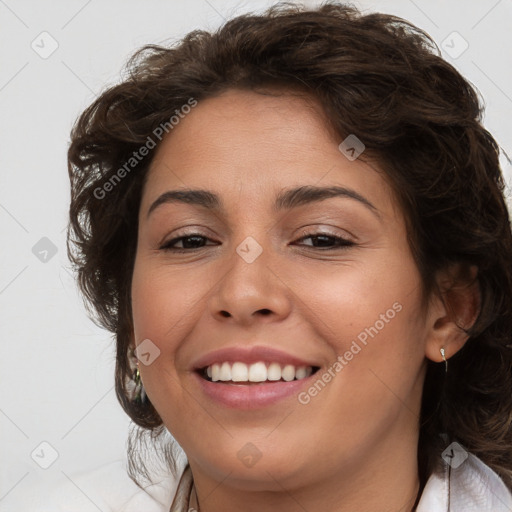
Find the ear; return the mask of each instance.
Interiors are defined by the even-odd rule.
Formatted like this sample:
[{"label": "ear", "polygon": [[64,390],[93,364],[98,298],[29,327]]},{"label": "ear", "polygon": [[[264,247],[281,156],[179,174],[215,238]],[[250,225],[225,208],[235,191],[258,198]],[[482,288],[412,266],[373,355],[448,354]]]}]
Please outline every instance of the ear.
[{"label": "ear", "polygon": [[436,279],[438,292],[431,300],[429,307],[428,320],[430,331],[427,335],[425,350],[426,357],[435,362],[442,362],[441,348],[445,349],[445,356],[448,360],[463,347],[469,337],[464,331],[473,325],[477,318],[480,308],[481,301],[480,290],[477,277],[478,269],[475,265],[470,266],[463,263],[455,263],[437,274]]}]

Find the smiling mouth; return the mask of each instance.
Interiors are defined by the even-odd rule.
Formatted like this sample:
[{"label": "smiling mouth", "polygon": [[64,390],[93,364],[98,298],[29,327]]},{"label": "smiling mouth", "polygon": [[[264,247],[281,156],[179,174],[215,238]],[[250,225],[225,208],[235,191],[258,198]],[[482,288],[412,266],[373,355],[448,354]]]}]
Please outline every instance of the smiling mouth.
[{"label": "smiling mouth", "polygon": [[230,362],[216,363],[198,370],[199,375],[207,381],[221,384],[242,385],[248,385],[295,381],[305,379],[318,371],[320,367],[314,366],[304,366],[284,365],[274,362],[265,362],[262,361],[251,364],[247,364],[240,362]]}]

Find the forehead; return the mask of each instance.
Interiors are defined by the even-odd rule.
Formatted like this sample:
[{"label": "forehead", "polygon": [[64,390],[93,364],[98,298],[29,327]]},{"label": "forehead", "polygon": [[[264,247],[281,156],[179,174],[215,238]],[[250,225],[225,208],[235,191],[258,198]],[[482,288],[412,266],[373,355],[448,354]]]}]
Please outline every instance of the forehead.
[{"label": "forehead", "polygon": [[340,151],[339,146],[343,139],[334,132],[317,100],[305,93],[274,90],[264,93],[232,89],[212,98],[202,100],[163,138],[150,168],[144,195],[145,202],[168,189],[204,187],[216,191],[220,195],[242,197],[251,202],[290,186],[311,185],[322,186],[337,185],[350,187],[372,197],[382,207],[392,207],[393,195],[385,175],[376,164],[358,159],[351,161]]}]

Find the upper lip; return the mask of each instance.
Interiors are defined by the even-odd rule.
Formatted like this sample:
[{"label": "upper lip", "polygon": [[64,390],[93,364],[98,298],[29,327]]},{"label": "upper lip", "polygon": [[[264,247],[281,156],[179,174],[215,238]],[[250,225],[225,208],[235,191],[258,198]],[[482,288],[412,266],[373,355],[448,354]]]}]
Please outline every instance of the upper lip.
[{"label": "upper lip", "polygon": [[248,364],[259,362],[275,362],[283,365],[304,366],[319,366],[319,364],[311,361],[306,361],[298,357],[276,349],[271,347],[261,346],[233,346],[216,350],[203,355],[193,362],[193,369],[198,370],[210,366],[216,363],[231,362],[242,362]]}]

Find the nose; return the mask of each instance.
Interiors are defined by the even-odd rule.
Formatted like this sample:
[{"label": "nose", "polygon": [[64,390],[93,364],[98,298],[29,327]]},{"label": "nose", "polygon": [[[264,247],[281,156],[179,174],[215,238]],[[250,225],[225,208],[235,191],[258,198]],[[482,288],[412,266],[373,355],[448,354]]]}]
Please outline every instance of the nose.
[{"label": "nose", "polygon": [[210,312],[217,321],[226,322],[244,326],[249,326],[256,322],[272,322],[284,320],[291,312],[292,294],[289,286],[286,282],[290,278],[284,275],[277,257],[273,256],[271,249],[267,248],[255,259],[245,258],[235,251],[226,259],[226,264],[221,271],[222,277],[210,296],[209,305]]}]

